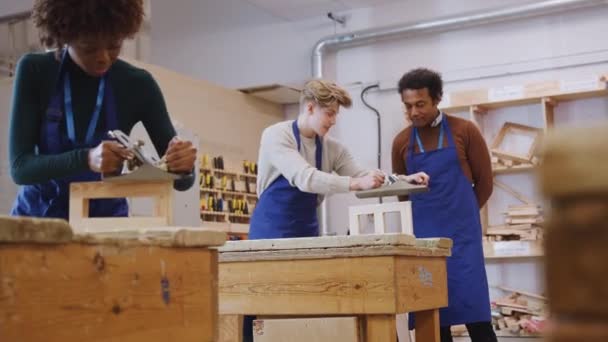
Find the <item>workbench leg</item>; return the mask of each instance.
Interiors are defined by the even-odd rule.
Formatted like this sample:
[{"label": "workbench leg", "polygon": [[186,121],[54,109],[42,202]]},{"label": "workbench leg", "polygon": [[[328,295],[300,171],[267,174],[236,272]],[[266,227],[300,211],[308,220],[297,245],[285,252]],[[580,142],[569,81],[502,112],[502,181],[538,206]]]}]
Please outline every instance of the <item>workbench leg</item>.
[{"label": "workbench leg", "polygon": [[365,315],[363,319],[362,325],[364,325],[364,341],[369,342],[374,342],[378,341],[387,342],[397,342],[396,315]]},{"label": "workbench leg", "polygon": [[220,315],[219,322],[219,338],[218,342],[242,342],[243,338],[243,315]]},{"label": "workbench leg", "polygon": [[420,311],[415,312],[415,334],[417,342],[440,342],[440,329],[439,310],[435,308],[434,310]]}]

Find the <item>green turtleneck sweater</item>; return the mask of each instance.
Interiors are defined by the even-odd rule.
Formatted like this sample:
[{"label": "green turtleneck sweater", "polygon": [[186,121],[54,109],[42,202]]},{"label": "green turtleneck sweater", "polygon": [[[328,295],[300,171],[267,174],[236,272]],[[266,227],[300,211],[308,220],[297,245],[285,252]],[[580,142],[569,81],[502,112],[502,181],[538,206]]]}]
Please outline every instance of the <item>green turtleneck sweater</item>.
[{"label": "green turtleneck sweater", "polygon": [[[43,183],[53,179],[66,177],[89,170],[88,161],[88,148],[80,148],[53,155],[43,155],[37,153],[43,119],[51,97],[56,87],[55,83],[59,72],[60,62],[55,57],[55,52],[40,54],[28,54],[22,57],[18,64],[15,77],[13,100],[9,132],[9,151],[12,179],[20,185]],[[176,133],[169,117],[161,91],[151,74],[144,70],[135,67],[121,60],[117,60],[109,71],[107,84],[112,87],[116,105],[118,129],[129,135],[135,123],[142,122],[159,155],[164,155],[169,142]],[[89,76],[67,56],[65,67],[70,76],[76,141],[83,141],[94,109],[100,78]],[[177,190],[186,190],[193,184],[194,176],[176,182],[174,186]],[[97,126],[97,132],[101,133],[105,128],[105,102]],[[62,134],[66,134],[65,115],[61,125]]]}]

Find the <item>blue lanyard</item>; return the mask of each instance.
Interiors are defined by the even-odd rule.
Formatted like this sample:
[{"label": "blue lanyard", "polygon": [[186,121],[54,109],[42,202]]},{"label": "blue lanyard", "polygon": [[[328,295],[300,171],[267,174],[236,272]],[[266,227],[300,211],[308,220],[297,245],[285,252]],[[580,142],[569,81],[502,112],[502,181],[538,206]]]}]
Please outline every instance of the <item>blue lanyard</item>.
[{"label": "blue lanyard", "polygon": [[[444,117],[441,124],[438,145],[437,149],[441,149],[443,147],[444,127],[443,120],[447,119]],[[415,136],[420,152],[423,153],[425,152],[423,145],[419,136],[418,131],[415,127],[414,132]]]},{"label": "blue lanyard", "polygon": [[[76,138],[74,124],[74,115],[72,105],[72,100],[70,80],[69,74],[64,74],[64,101],[66,116],[68,138],[75,144],[77,143]],[[105,77],[102,77],[99,84],[97,95],[95,108],[88,127],[85,139],[85,144],[91,144],[99,118],[103,101],[105,90]]]}]

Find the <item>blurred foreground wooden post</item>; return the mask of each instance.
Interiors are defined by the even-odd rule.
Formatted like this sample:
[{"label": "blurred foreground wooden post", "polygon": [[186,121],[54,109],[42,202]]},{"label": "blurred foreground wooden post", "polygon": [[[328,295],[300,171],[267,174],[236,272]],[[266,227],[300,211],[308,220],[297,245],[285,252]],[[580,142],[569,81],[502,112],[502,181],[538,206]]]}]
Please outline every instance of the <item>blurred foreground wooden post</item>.
[{"label": "blurred foreground wooden post", "polygon": [[547,341],[552,342],[603,342],[608,341],[608,148],[608,125],[604,124],[591,127],[559,129],[549,134],[543,149],[544,160],[540,169],[541,188],[544,194],[551,202],[552,209],[546,230],[546,279],[552,322]]}]

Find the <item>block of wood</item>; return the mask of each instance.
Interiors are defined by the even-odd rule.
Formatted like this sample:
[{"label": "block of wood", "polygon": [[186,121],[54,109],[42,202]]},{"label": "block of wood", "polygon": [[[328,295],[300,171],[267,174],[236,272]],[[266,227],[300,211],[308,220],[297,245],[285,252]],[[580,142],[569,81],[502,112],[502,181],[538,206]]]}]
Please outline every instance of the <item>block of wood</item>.
[{"label": "block of wood", "polygon": [[402,234],[383,234],[379,235],[327,236],[322,237],[256,240],[228,241],[224,246],[219,248],[221,262],[261,260],[308,259],[347,257],[395,255],[442,256],[451,256],[452,240],[446,238],[424,239],[415,239],[412,235]]},{"label": "block of wood", "polygon": [[50,244],[65,243],[71,241],[73,237],[73,232],[67,221],[59,219],[44,219],[25,217],[16,217],[0,215],[0,244],[13,243],[31,243]]},{"label": "block of wood", "polygon": [[423,185],[419,185],[411,184],[407,182],[403,181],[398,181],[394,183],[374,189],[359,191],[355,192],[355,196],[362,199],[365,198],[383,197],[394,196],[405,196],[424,192],[428,191],[428,187]]},{"label": "block of wood", "polygon": [[1,217],[0,222],[0,319],[0,341],[118,341],[129,342],[152,341],[179,341],[188,342],[217,340],[218,294],[218,251],[208,247],[224,244],[225,233],[173,227],[80,235],[74,234],[65,220]]}]

